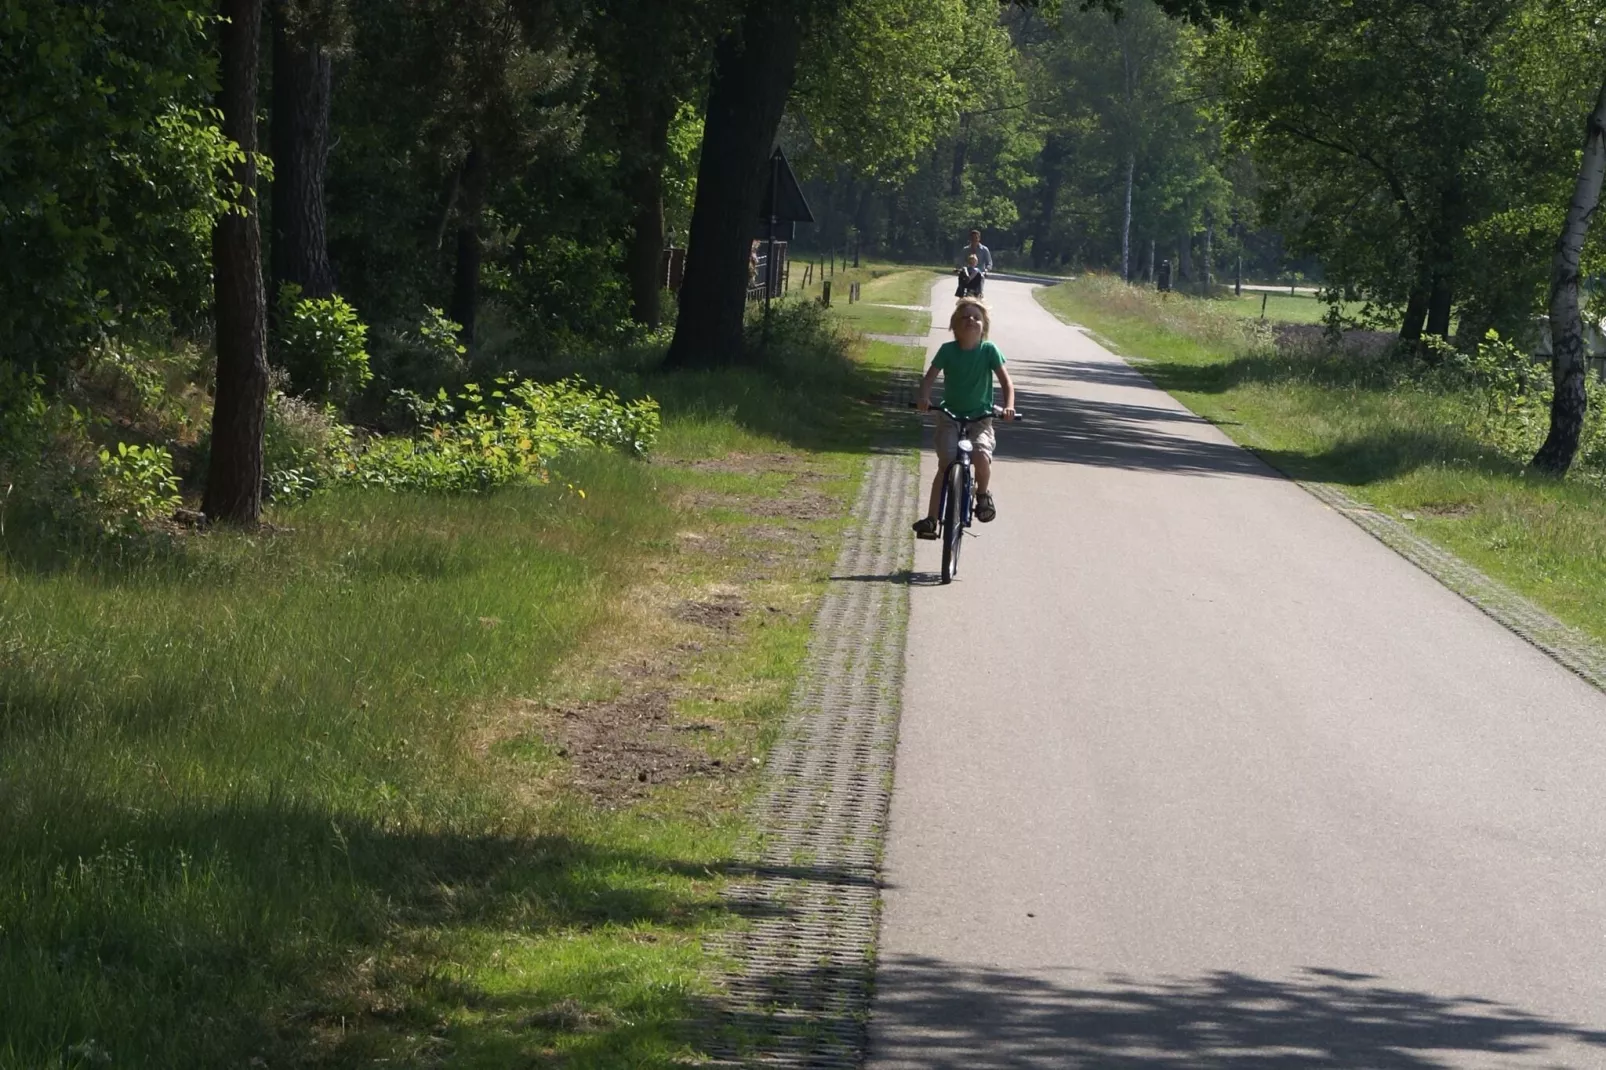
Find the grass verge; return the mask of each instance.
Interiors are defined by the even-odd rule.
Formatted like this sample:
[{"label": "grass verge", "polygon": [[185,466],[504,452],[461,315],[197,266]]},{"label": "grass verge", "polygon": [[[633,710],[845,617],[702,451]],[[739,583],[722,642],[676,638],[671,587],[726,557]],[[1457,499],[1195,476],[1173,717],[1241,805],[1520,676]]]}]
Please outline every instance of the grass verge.
[{"label": "grass verge", "polygon": [[[832,284],[832,310],[839,321],[865,333],[904,336],[922,336],[929,331],[930,313],[889,306],[925,306],[929,300],[931,286],[939,274],[931,269],[867,261],[859,268],[839,267],[835,275],[827,276]],[[791,293],[794,299],[818,300],[822,290],[821,279],[816,278],[806,287],[796,284]],[[861,300],[850,305],[847,300],[848,287],[853,281],[861,284]],[[794,280],[802,279],[795,264]]]},{"label": "grass verge", "polygon": [[1543,427],[1523,429],[1515,442],[1488,437],[1488,400],[1471,388],[1418,374],[1387,353],[1285,340],[1247,325],[1217,303],[1129,288],[1107,279],[1087,279],[1037,292],[1043,304],[1063,319],[1085,326],[1179,400],[1294,478],[1332,483],[1414,525],[1421,533],[1531,598],[1562,619],[1606,641],[1606,473],[1589,457],[1564,481],[1536,477],[1521,465]]},{"label": "grass verge", "polygon": [[665,429],[652,464],[599,454],[571,457],[554,483],[465,498],[340,490],[272,515],[272,526],[63,558],[11,542],[0,560],[0,964],[0,1067],[433,1066],[669,1066],[694,1056],[685,1027],[709,988],[708,933],[736,923],[719,896],[758,763],[785,708],[867,447],[882,423],[870,403],[900,356],[888,347],[852,363],[818,350],[768,371],[645,377],[640,385],[664,403]]}]

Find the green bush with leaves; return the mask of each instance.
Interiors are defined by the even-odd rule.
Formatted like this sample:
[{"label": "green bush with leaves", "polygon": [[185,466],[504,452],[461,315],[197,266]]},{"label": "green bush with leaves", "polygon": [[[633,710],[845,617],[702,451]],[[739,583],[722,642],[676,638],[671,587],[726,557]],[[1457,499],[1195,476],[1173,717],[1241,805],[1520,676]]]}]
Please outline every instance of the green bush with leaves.
[{"label": "green bush with leaves", "polygon": [[95,460],[85,416],[76,408],[46,393],[44,377],[0,361],[0,529],[9,518],[46,521],[59,525],[93,518],[92,492],[94,484]]},{"label": "green bush with leaves", "polygon": [[507,376],[496,380],[489,392],[472,383],[453,398],[442,389],[432,400],[409,394],[405,398],[422,430],[412,438],[386,437],[373,439],[352,455],[345,476],[362,485],[399,489],[474,492],[522,481],[546,482],[552,462],[566,452],[589,447],[612,449],[642,457],[652,448],[661,425],[658,404],[651,399],[627,402],[573,378],[546,385]]},{"label": "green bush with leaves", "polygon": [[199,324],[210,301],[210,238],[213,221],[227,204],[221,175],[240,149],[221,133],[211,97],[217,86],[209,6],[184,0],[54,2],[50,0],[6,0],[0,4],[0,237],[0,354],[52,374],[102,337]]},{"label": "green bush with leaves", "polygon": [[265,413],[264,454],[265,491],[271,500],[282,503],[302,500],[340,478],[348,468],[354,437],[352,429],[341,421],[332,407],[275,391],[270,395]]},{"label": "green bush with leaves", "polygon": [[366,346],[368,329],[352,306],[337,294],[326,298],[303,298],[300,286],[286,282],[279,294],[276,338],[279,360],[288,374],[293,392],[343,404],[362,390],[373,378]]},{"label": "green bush with leaves", "polygon": [[102,511],[102,526],[109,533],[138,531],[153,521],[169,517],[182,503],[178,479],[174,472],[172,455],[165,447],[118,442],[115,452],[103,448],[99,453],[100,475],[97,498]]}]

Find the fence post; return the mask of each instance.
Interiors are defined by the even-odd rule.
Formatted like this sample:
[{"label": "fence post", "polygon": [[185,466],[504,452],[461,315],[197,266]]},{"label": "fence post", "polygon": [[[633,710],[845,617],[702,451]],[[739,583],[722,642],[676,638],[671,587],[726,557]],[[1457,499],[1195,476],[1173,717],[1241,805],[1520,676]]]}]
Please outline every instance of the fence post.
[{"label": "fence post", "polygon": [[829,307],[831,302],[831,281],[827,279],[822,282],[822,287],[821,304],[825,307]]}]

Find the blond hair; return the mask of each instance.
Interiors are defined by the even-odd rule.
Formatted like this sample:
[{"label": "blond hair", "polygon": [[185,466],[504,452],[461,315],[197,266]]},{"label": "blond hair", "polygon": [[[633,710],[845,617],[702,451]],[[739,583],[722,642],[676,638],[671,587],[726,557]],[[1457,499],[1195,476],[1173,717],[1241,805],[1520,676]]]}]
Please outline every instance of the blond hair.
[{"label": "blond hair", "polygon": [[973,306],[980,310],[982,319],[982,339],[987,339],[990,331],[990,318],[988,308],[978,297],[966,296],[958,299],[953,313],[950,318],[949,328],[951,332],[956,330],[960,312],[967,306]]}]

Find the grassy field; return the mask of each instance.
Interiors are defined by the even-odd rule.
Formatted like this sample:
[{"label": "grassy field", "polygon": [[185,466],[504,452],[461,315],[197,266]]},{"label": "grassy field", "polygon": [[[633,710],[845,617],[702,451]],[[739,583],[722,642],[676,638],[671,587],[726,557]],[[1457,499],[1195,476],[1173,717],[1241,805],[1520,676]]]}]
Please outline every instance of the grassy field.
[{"label": "grassy field", "polygon": [[1329,306],[1315,299],[1314,295],[1247,291],[1241,296],[1223,298],[1220,302],[1225,308],[1240,316],[1257,319],[1263,316],[1269,322],[1308,324],[1321,324]]},{"label": "grassy field", "polygon": [[651,464],[603,454],[571,457],[553,483],[471,498],[336,491],[273,513],[259,533],[217,532],[69,556],[9,540],[0,559],[0,948],[0,1067],[670,1066],[694,1055],[687,1025],[703,1009],[713,969],[703,938],[735,923],[719,896],[760,759],[786,705],[867,447],[886,426],[875,399],[887,370],[917,363],[919,353],[878,345],[848,365],[822,354],[769,371],[648,377],[639,385],[665,404],[665,431]]},{"label": "grassy field", "polygon": [[[930,314],[891,306],[925,305],[929,299],[930,287],[939,274],[931,269],[865,261],[859,269],[839,266],[835,276],[828,276],[832,286],[832,311],[839,321],[865,333],[904,336],[923,336],[929,331]],[[807,287],[801,286],[800,265],[794,264],[792,297],[817,300],[823,289],[818,278]],[[850,304],[847,299],[848,287],[853,282],[861,283],[861,301]]]},{"label": "grassy field", "polygon": [[1413,524],[1422,533],[1533,598],[1561,618],[1606,640],[1606,478],[1594,460],[1581,465],[1563,482],[1534,476],[1519,461],[1537,442],[1538,427],[1514,447],[1499,448],[1482,433],[1485,400],[1472,391],[1405,374],[1398,358],[1368,357],[1317,348],[1277,348],[1213,302],[1130,289],[1106,280],[1085,280],[1039,292],[1044,305],[1065,319],[1085,325],[1182,402],[1295,478],[1331,482]]}]

